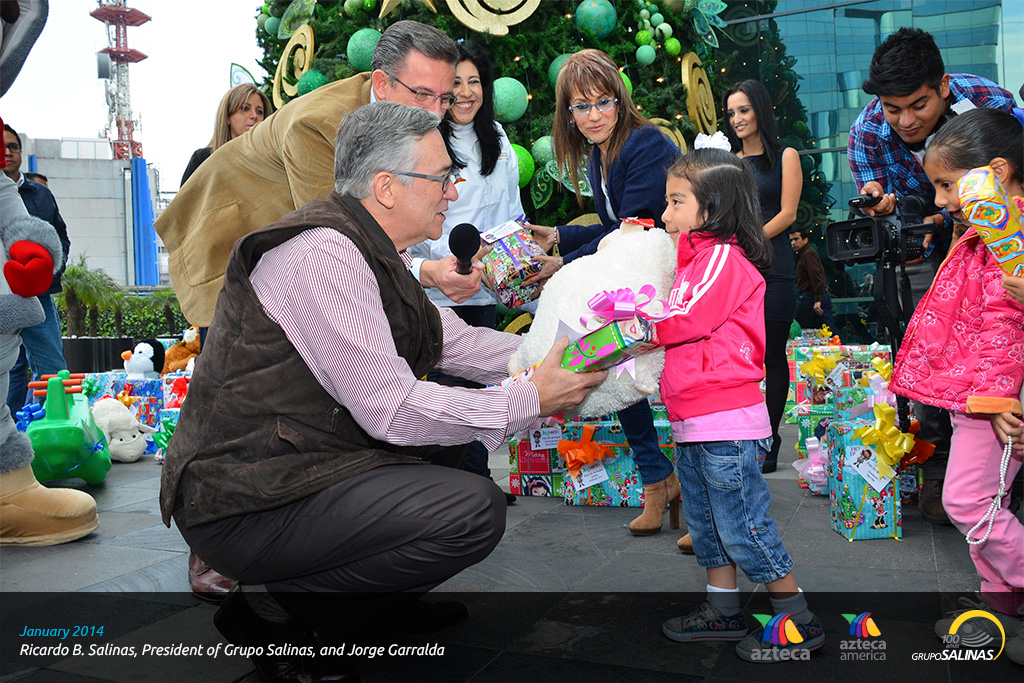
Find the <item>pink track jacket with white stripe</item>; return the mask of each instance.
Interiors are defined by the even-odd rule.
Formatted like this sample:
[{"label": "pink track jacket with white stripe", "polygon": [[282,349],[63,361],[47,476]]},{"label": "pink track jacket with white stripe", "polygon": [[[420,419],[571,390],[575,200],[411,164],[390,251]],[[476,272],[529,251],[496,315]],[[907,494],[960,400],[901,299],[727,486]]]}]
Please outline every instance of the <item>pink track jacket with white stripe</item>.
[{"label": "pink track jacket with white stripe", "polygon": [[723,243],[719,239],[697,233],[679,236],[676,278],[670,298],[671,316],[656,325],[660,343],[666,347],[666,364],[661,381],[661,393],[671,419],[676,420],[753,405],[765,401],[758,384],[764,377],[765,332],[764,311],[765,280],[735,242]]}]

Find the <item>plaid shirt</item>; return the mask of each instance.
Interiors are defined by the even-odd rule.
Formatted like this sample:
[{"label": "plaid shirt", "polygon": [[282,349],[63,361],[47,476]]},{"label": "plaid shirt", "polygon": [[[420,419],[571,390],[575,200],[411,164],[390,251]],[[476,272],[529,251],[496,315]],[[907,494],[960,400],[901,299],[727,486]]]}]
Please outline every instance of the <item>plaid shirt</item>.
[{"label": "plaid shirt", "polygon": [[[895,192],[897,196],[917,194],[924,195],[933,206],[935,192],[919,161],[893,130],[885,119],[880,101],[877,96],[860,114],[851,128],[848,146],[848,155],[853,177],[859,190],[869,181],[878,181],[887,193]],[[950,104],[966,99],[974,103],[977,107],[1009,110],[1016,105],[1012,95],[987,79],[969,74],[950,74]]]}]

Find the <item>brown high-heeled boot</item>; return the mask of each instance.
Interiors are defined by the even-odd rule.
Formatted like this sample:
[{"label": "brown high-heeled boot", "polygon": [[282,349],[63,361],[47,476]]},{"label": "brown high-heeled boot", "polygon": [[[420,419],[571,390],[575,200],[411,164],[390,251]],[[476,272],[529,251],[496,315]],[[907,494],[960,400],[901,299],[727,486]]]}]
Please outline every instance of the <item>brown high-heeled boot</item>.
[{"label": "brown high-heeled boot", "polygon": [[644,487],[644,506],[642,514],[631,522],[629,526],[630,531],[633,535],[644,536],[656,534],[661,530],[666,503],[670,512],[670,526],[675,529],[679,528],[679,510],[681,489],[677,475],[674,471],[666,479]]}]

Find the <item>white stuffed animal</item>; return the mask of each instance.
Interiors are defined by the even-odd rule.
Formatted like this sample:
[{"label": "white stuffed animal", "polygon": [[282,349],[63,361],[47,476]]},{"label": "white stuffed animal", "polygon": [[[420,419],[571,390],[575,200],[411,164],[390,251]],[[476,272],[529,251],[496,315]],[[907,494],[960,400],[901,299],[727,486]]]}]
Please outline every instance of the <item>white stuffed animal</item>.
[{"label": "white stuffed animal", "polygon": [[137,461],[146,449],[146,435],[155,433],[157,430],[147,425],[139,423],[130,410],[119,401],[113,398],[104,398],[97,401],[91,409],[95,423],[106,438],[112,460],[128,463]]},{"label": "white stuffed animal", "polygon": [[[586,303],[600,291],[629,288],[636,294],[646,284],[654,285],[657,299],[667,300],[674,280],[677,249],[670,236],[663,229],[644,231],[614,231],[607,236],[596,253],[572,261],[552,276],[545,286],[531,327],[520,347],[510,360],[510,372],[514,373],[543,359],[557,338],[560,320],[580,333],[584,332],[579,318],[590,311]],[[608,414],[633,404],[657,390],[664,365],[665,350],[658,349],[635,358],[635,379],[624,371],[616,378],[616,370],[610,370],[607,379],[592,391],[574,412],[587,417]],[[658,305],[652,305],[653,313],[659,313]]]}]

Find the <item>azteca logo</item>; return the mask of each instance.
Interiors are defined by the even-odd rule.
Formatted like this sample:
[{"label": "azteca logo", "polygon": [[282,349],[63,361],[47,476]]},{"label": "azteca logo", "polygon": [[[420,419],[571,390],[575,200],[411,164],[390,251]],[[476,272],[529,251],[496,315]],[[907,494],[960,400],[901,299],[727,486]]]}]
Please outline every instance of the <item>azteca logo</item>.
[{"label": "azteca logo", "polygon": [[877,637],[881,636],[880,631],[872,618],[870,612],[866,612],[858,615],[846,614],[841,615],[850,623],[849,635],[859,638]]},{"label": "azteca logo", "polygon": [[886,641],[880,638],[881,633],[869,611],[858,615],[852,614],[845,614],[841,615],[850,623],[849,634],[855,638],[840,641],[841,659],[845,661],[860,661],[869,660],[884,661],[886,657]]},{"label": "azteca logo", "polygon": [[800,633],[791,619],[791,613],[783,613],[775,616],[762,614],[753,615],[763,626],[762,642],[763,648],[753,650],[750,654],[752,661],[763,661],[810,660],[810,650],[805,647],[801,648],[788,647],[805,642],[803,637]]},{"label": "azteca logo", "polygon": [[762,639],[765,644],[784,646],[791,644],[799,644],[804,640],[791,619],[791,613],[784,613],[771,617],[767,615],[754,615],[764,626]]}]

